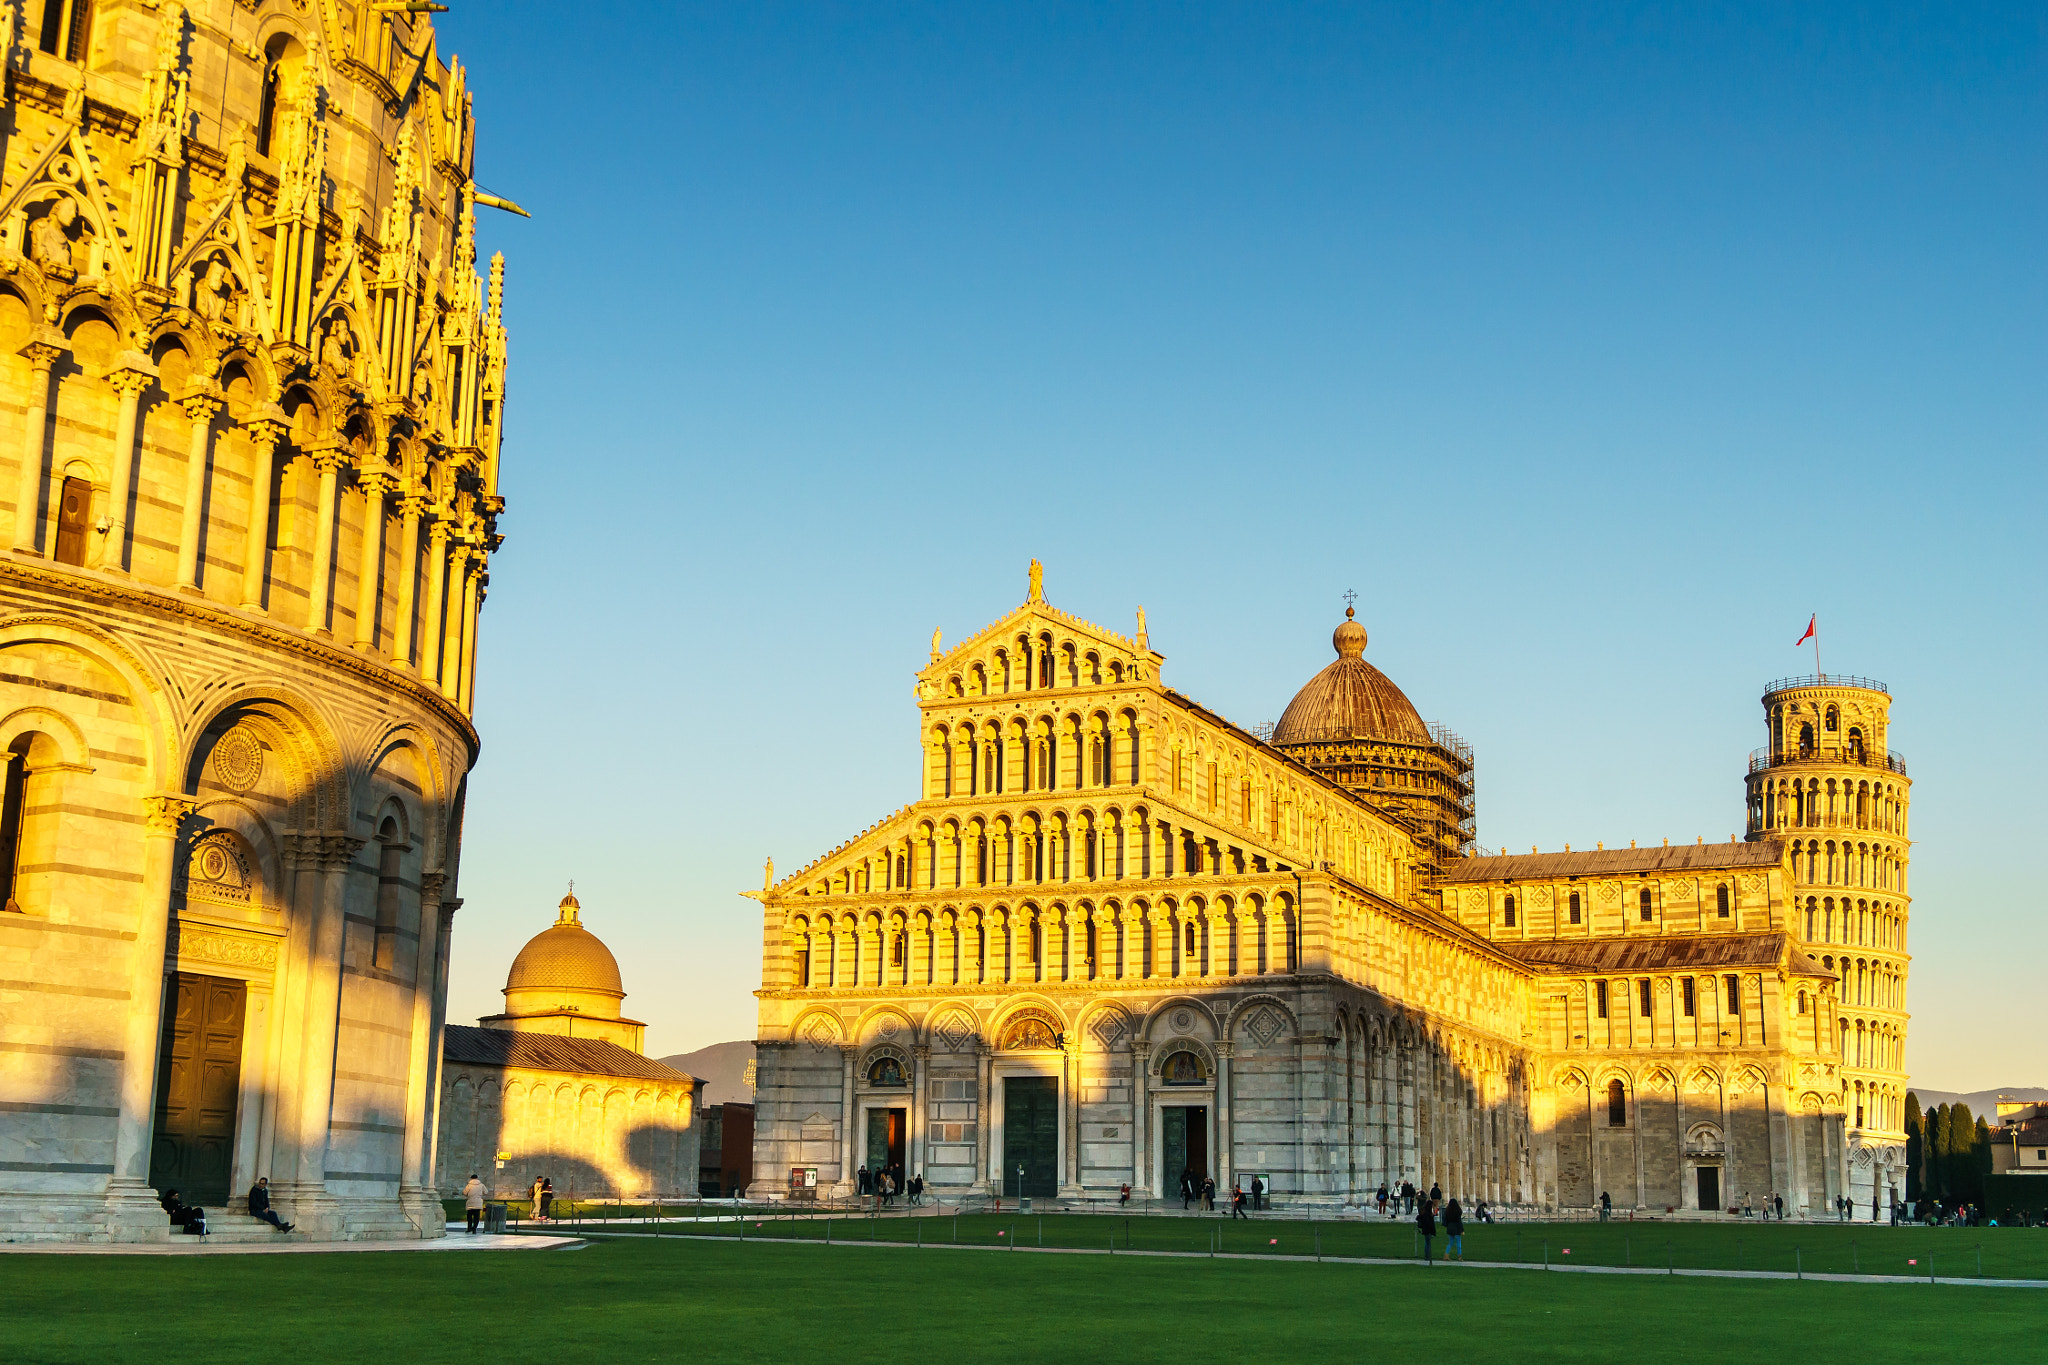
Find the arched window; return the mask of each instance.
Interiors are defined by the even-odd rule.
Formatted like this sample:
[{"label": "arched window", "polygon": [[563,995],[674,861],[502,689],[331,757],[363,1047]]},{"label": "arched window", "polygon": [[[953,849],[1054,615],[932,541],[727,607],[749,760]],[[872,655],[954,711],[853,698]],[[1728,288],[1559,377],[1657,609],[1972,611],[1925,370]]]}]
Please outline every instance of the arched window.
[{"label": "arched window", "polygon": [[401,859],[405,848],[395,819],[386,817],[379,827],[379,869],[373,961],[376,968],[387,972],[394,970],[396,943],[400,916],[400,896],[404,888],[401,875]]},{"label": "arched window", "polygon": [[1682,978],[1682,1005],[1684,1017],[1694,1017],[1696,1013],[1696,984],[1694,979],[1690,977]]},{"label": "arched window", "polygon": [[1169,1086],[1182,1085],[1199,1085],[1205,1082],[1201,1061],[1193,1052],[1183,1050],[1170,1055],[1162,1065],[1161,1072],[1162,1083]]},{"label": "arched window", "polygon": [[83,63],[88,50],[92,20],[92,0],[46,0],[38,43],[41,51],[73,63]]},{"label": "arched window", "polygon": [[1815,736],[1812,724],[1808,722],[1801,725],[1799,754],[1803,757],[1809,756],[1813,753]]},{"label": "arched window", "polygon": [[1610,1127],[1625,1127],[1627,1123],[1627,1103],[1624,1083],[1619,1078],[1609,1081],[1607,1088],[1608,1122]]},{"label": "arched window", "polygon": [[1639,1008],[1638,1012],[1641,1017],[1648,1018],[1652,1016],[1652,981],[1647,978],[1640,978],[1638,984]]},{"label": "arched window", "polygon": [[1091,740],[1090,783],[1095,786],[1105,785],[1105,757],[1103,739],[1099,734]]},{"label": "arched window", "polygon": [[1604,1019],[1609,1018],[1609,992],[1608,983],[1604,980],[1595,982],[1595,997],[1596,1017]]},{"label": "arched window", "polygon": [[1807,992],[1802,989],[1797,994],[1797,1004],[1796,1013],[1803,1015],[1808,1012],[1808,1001]]},{"label": "arched window", "polygon": [[256,137],[256,149],[260,155],[270,156],[277,125],[277,118],[282,82],[281,68],[274,59],[267,64],[263,74]]},{"label": "arched window", "polygon": [[1864,739],[1860,727],[1851,727],[1848,733],[1848,746],[1851,760],[1861,764],[1864,760]]},{"label": "arched window", "polygon": [[88,479],[66,476],[60,486],[55,551],[55,562],[81,567],[85,565],[91,527],[92,485]]},{"label": "arched window", "polygon": [[1731,912],[1729,887],[1725,884],[1720,884],[1717,888],[1717,915],[1721,918],[1728,918]]},{"label": "arched window", "polygon": [[1825,730],[1829,733],[1836,733],[1839,727],[1839,715],[1837,707],[1830,705],[1825,710]]},{"label": "arched window", "polygon": [[1197,930],[1194,922],[1190,921],[1185,925],[1185,955],[1188,966],[1192,967],[1198,953],[1197,938]]},{"label": "arched window", "polygon": [[890,950],[890,966],[898,968],[903,967],[906,954],[907,936],[903,931],[897,930],[891,935]]},{"label": "arched window", "polygon": [[1035,1017],[1026,1017],[1011,1027],[1004,1041],[1004,1048],[1010,1050],[1048,1050],[1060,1047],[1060,1038],[1044,1021]]},{"label": "arched window", "polygon": [[906,1084],[905,1075],[901,1063],[895,1058],[886,1056],[876,1060],[868,1070],[868,1081],[870,1085],[880,1087],[901,1087]]},{"label": "arched window", "polygon": [[1580,892],[1572,891],[1569,897],[1569,922],[1574,925],[1580,924],[1582,918],[1581,899]]},{"label": "arched window", "polygon": [[1514,896],[1510,894],[1504,898],[1504,926],[1511,928],[1516,926],[1516,909]]},{"label": "arched window", "polygon": [[1651,922],[1653,918],[1653,902],[1651,889],[1644,887],[1639,892],[1639,917],[1642,922]]}]

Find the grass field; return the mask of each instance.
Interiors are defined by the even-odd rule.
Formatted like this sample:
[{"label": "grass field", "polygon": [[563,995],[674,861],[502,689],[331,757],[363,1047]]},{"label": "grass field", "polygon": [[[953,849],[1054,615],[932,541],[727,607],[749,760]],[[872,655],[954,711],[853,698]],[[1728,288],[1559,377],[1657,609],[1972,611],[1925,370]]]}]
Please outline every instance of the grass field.
[{"label": "grass field", "polygon": [[1604,1362],[1762,1360],[1811,1350],[1850,1323],[1859,1362],[1953,1360],[1977,1353],[2030,1359],[2048,1315],[2048,1290],[1542,1273],[1525,1271],[977,1252],[637,1239],[600,1240],[588,1250],[147,1257],[9,1256],[0,1261],[0,1303],[9,1365],[102,1360],[209,1363],[284,1358],[341,1362],[532,1361],[536,1362],[885,1360],[1036,1361],[1347,1361],[1364,1358]]},{"label": "grass field", "polygon": [[[2048,1279],[2048,1228],[1891,1228],[1886,1226],[1749,1222],[1621,1223],[1467,1225],[1464,1253],[1469,1260],[1696,1269],[1732,1269],[1956,1277]],[[697,1234],[740,1238],[784,1239],[824,1239],[829,1234],[836,1240],[1006,1245],[1013,1235],[1026,1247],[1139,1250],[1255,1252],[1269,1254],[1420,1258],[1416,1232],[1407,1221],[1251,1219],[1085,1215],[965,1214],[955,1217],[779,1216],[763,1213],[738,1220],[729,1209],[711,1210],[690,1229]],[[557,1230],[603,1230],[607,1221],[558,1222]]]}]

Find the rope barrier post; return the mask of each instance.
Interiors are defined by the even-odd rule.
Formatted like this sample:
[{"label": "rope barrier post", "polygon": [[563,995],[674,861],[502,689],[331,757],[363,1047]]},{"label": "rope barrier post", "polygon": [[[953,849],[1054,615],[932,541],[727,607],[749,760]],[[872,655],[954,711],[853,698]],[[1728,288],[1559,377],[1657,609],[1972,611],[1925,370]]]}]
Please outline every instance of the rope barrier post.
[{"label": "rope barrier post", "polygon": [[1795,1244],[1795,1278],[1803,1280],[1803,1259],[1800,1248]]},{"label": "rope barrier post", "polygon": [[1667,1273],[1675,1277],[1675,1255],[1673,1251],[1673,1242],[1667,1239]]},{"label": "rope barrier post", "polygon": [[1547,1238],[1543,1243],[1543,1265],[1546,1272],[1549,1268],[1548,1251]]}]

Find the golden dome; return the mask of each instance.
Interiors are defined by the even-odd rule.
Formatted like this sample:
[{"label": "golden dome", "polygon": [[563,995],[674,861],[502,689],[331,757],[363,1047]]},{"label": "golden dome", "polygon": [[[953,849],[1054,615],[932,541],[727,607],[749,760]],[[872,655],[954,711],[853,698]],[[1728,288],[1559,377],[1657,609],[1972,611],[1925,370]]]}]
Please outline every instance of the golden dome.
[{"label": "golden dome", "polygon": [[537,989],[585,991],[623,997],[622,977],[615,957],[598,938],[580,925],[580,905],[571,893],[560,902],[558,922],[530,940],[513,961],[504,990]]},{"label": "golden dome", "polygon": [[1275,727],[1271,742],[1277,746],[1335,740],[1380,739],[1402,743],[1429,744],[1429,732],[1411,702],[1393,682],[1362,658],[1368,634],[1354,618],[1355,610],[1347,608],[1346,617],[1333,634],[1332,643],[1339,656],[1298,692]]}]

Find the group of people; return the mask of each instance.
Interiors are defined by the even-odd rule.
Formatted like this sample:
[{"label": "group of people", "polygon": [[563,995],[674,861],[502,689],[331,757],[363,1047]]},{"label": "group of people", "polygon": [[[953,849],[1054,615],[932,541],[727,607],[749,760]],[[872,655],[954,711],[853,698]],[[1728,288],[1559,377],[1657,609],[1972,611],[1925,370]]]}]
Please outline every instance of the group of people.
[{"label": "group of people", "polygon": [[858,1170],[856,1176],[857,1193],[862,1196],[872,1196],[878,1200],[878,1207],[893,1205],[899,1195],[906,1197],[907,1203],[914,1206],[921,1205],[924,1191],[924,1179],[921,1173],[906,1180],[900,1164],[873,1170],[863,1165]]},{"label": "group of people", "polygon": [[1425,1260],[1433,1260],[1433,1240],[1438,1231],[1438,1208],[1442,1208],[1442,1231],[1446,1238],[1446,1260],[1455,1255],[1457,1259],[1463,1260],[1462,1240],[1466,1217],[1459,1200],[1454,1198],[1439,1206],[1440,1188],[1432,1185],[1431,1194],[1420,1199],[1415,1219],[1417,1230],[1421,1238]]},{"label": "group of people", "polygon": [[[555,1196],[551,1179],[541,1175],[535,1179],[530,1189],[531,1217],[533,1221],[550,1221],[552,1217],[552,1206]],[[481,1210],[481,1201],[477,1206],[479,1214]],[[471,1222],[471,1230],[474,1230],[474,1218]]]},{"label": "group of people", "polygon": [[[1397,1188],[1392,1189],[1383,1181],[1376,1191],[1375,1200],[1377,1210],[1382,1217],[1414,1215],[1417,1211],[1418,1192],[1412,1184],[1404,1179]],[[1428,1198],[1441,1201],[1440,1187],[1433,1186]]]}]

